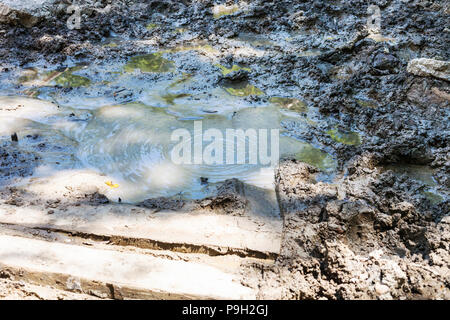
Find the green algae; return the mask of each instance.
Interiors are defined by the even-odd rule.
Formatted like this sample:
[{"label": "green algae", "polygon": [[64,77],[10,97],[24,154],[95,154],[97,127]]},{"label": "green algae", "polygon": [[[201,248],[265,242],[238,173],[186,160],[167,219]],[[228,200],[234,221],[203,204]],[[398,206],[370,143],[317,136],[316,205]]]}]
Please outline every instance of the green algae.
[{"label": "green algae", "polygon": [[226,87],[224,88],[226,92],[227,92],[231,95],[240,97],[244,97],[252,95],[263,95],[264,93],[263,91],[258,88],[254,86],[249,84],[244,84],[246,85],[242,85],[230,87]]},{"label": "green algae", "polygon": [[188,31],[189,31],[189,29],[181,27],[177,28],[172,32],[177,33],[184,33]]},{"label": "green algae", "polygon": [[162,57],[163,52],[159,52],[150,54],[132,57],[124,67],[124,72],[132,72],[137,69],[141,70],[143,72],[155,72],[159,73],[168,72],[174,70],[174,62],[170,60],[166,59]]},{"label": "green algae", "polygon": [[155,23],[150,23],[146,25],[146,29],[149,30],[155,29],[155,28],[159,27],[159,25]]},{"label": "green algae", "polygon": [[336,166],[334,159],[327,153],[317,148],[316,148],[309,144],[306,144],[304,148],[300,152],[295,155],[295,159],[299,161],[304,162],[317,168],[324,171],[329,171],[333,170]]},{"label": "green algae", "polygon": [[423,191],[422,194],[429,200],[432,205],[435,205],[440,203],[444,201],[444,198],[440,195],[436,193],[429,191]]},{"label": "green algae", "polygon": [[357,99],[356,101],[359,106],[366,108],[376,108],[377,106],[378,105],[374,102],[370,100],[361,99]]},{"label": "green algae", "polygon": [[273,97],[269,99],[269,102],[274,104],[278,106],[278,107],[282,109],[294,111],[300,113],[305,112],[307,111],[307,107],[306,103],[298,99],[294,98],[274,97]]},{"label": "green algae", "polygon": [[42,87],[46,87],[55,86],[50,83],[60,76],[64,74],[64,72],[56,71],[42,72],[35,68],[30,69],[26,69],[23,71],[18,79],[18,83],[25,86],[30,86],[39,88]]},{"label": "green algae", "polygon": [[103,46],[109,48],[113,48],[118,47],[118,44],[113,42],[111,42]]},{"label": "green algae", "polygon": [[29,68],[31,69],[25,69],[21,74],[21,75],[18,80],[18,83],[26,85],[33,81],[38,79],[39,75],[38,71],[34,68]]},{"label": "green algae", "polygon": [[74,88],[79,87],[88,86],[91,84],[91,80],[88,78],[81,76],[72,74],[84,68],[81,66],[77,66],[68,69],[54,79],[54,82],[58,85],[67,88]]},{"label": "green algae", "polygon": [[338,129],[334,129],[327,131],[327,133],[334,141],[348,145],[360,145],[361,143],[360,137],[358,133],[356,132],[347,132],[349,133],[339,131]]},{"label": "green algae", "polygon": [[219,68],[221,71],[223,76],[225,76],[230,73],[235,71],[244,70],[249,72],[252,70],[249,68],[241,67],[237,65],[234,65],[230,68],[228,68],[220,64],[215,64],[215,66]]},{"label": "green algae", "polygon": [[163,94],[162,98],[167,104],[171,104],[173,105],[175,100],[178,99],[188,97],[192,95],[190,94],[184,94],[186,93],[176,94],[168,93],[164,95]]}]

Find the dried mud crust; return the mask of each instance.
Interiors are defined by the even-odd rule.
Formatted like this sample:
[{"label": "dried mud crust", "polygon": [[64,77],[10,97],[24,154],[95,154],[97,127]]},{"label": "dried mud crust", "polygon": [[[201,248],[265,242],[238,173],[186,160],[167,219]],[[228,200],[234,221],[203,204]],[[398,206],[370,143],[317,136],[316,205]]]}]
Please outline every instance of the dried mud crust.
[{"label": "dried mud crust", "polygon": [[[66,23],[69,16],[66,1],[55,1],[45,16],[29,28],[16,23],[0,25],[0,59],[5,62],[0,71],[11,65],[21,65],[42,59],[61,64],[66,58],[111,60],[142,53],[142,47],[112,48],[98,44],[113,33],[125,38],[146,39],[161,47],[183,44],[186,36],[173,31],[178,28],[189,27],[189,39],[208,40],[216,49],[219,62],[230,67],[234,64],[251,65],[253,71],[230,76],[226,78],[247,78],[266,92],[267,96],[247,98],[253,102],[290,91],[320,111],[320,115],[330,119],[316,124],[291,121],[282,122],[288,135],[314,144],[332,154],[338,160],[338,174],[334,183],[316,182],[317,169],[292,160],[282,163],[276,173],[277,191],[284,222],[284,237],[281,254],[274,267],[257,265],[247,266],[249,285],[260,288],[260,298],[295,299],[352,299],[359,298],[380,299],[450,298],[449,250],[450,228],[448,200],[433,205],[420,191],[422,187],[418,182],[380,169],[387,164],[422,164],[434,168],[439,190],[448,195],[450,185],[449,138],[449,82],[432,76],[418,76],[407,72],[407,64],[412,58],[427,57],[448,62],[450,55],[448,22],[449,8],[446,2],[415,0],[408,1],[394,0],[376,1],[382,12],[382,35],[395,41],[377,41],[370,39],[366,27],[368,2],[361,0],[328,2],[320,1],[252,1],[246,9],[215,20],[211,12],[214,1],[155,1],[113,1],[111,11],[104,13],[90,9],[92,1],[85,1],[81,30],[68,30]],[[245,56],[234,52],[233,41],[240,32],[261,35],[279,31],[292,32],[306,31],[312,35],[303,41],[287,45],[281,44],[266,50],[262,56]],[[30,175],[38,159],[32,154],[23,154],[12,145],[0,145],[0,173],[16,177]],[[201,205],[221,208],[225,213],[236,212],[244,203],[239,194],[224,192],[221,198],[205,200]],[[348,145],[334,141],[326,132],[334,128],[345,131],[356,130],[362,134],[362,144]],[[178,208],[184,203],[171,199],[151,199],[142,204],[153,209]],[[108,201],[102,194],[89,194],[86,201],[100,204]],[[320,50],[318,55],[303,58],[298,52]],[[215,84],[218,78],[207,75],[204,86]],[[149,20],[159,26],[152,29],[146,29]],[[186,67],[196,68],[194,63],[186,63]],[[324,34],[331,35],[330,40],[324,40]],[[11,194],[11,201],[21,199]]]}]

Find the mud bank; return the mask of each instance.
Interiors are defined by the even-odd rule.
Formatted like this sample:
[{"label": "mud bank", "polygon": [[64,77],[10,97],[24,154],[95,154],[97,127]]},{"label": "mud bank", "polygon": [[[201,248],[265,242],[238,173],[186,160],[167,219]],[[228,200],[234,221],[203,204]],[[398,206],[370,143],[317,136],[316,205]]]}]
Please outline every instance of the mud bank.
[{"label": "mud bank", "polygon": [[253,266],[263,274],[260,289],[260,298],[321,299],[416,299],[429,298],[448,299],[448,244],[449,220],[447,207],[439,206],[433,211],[420,204],[423,200],[418,200],[405,179],[396,180],[391,171],[381,173],[372,157],[366,154],[352,160],[348,166],[356,171],[332,184],[317,183],[314,178],[317,170],[305,164],[296,162],[284,162],[277,172],[277,184],[284,221],[284,235],[281,254],[275,268],[263,269]]},{"label": "mud bank", "polygon": [[[80,29],[69,29],[67,23],[72,16],[65,1],[50,1],[36,13],[36,8],[14,8],[27,14],[9,13],[0,26],[0,95],[27,95],[51,102],[65,124],[92,123],[94,106],[101,104],[107,106],[138,102],[154,107],[162,107],[179,117],[195,117],[238,112],[242,106],[252,107],[247,116],[267,105],[292,112],[278,123],[286,136],[321,151],[285,157],[275,172],[275,188],[282,224],[280,251],[253,255],[248,251],[229,251],[239,256],[276,258],[273,264],[245,260],[239,263],[243,286],[254,289],[257,298],[296,299],[450,299],[449,140],[449,53],[448,4],[435,1],[379,1],[381,29],[371,29],[368,23],[368,1],[325,2],[321,1],[260,1],[216,3],[212,1],[191,2],[145,1],[81,2]],[[79,184],[64,181],[52,195],[30,192],[27,183],[43,174],[41,164],[64,165],[71,170],[79,166],[75,143],[62,134],[58,139],[42,132],[20,133],[24,125],[15,120],[0,130],[1,201],[7,213],[31,207],[57,217],[80,206],[94,216],[104,206],[151,216],[158,212],[202,209],[213,215],[251,217],[251,230],[277,234],[277,223],[271,214],[256,218],[255,206],[248,210],[249,193],[243,192],[240,181],[226,182],[214,196],[187,201],[174,196],[149,199],[139,204],[120,204],[114,190],[104,184],[101,174],[90,180],[90,184],[74,190],[65,188]],[[183,85],[164,97],[141,94],[148,85],[165,81],[170,86]],[[23,107],[0,106],[1,119],[22,117]],[[110,84],[104,84],[122,70],[134,72],[132,80],[115,80]],[[197,252],[219,255],[224,246]],[[200,109],[192,102],[193,96],[205,102]],[[10,140],[13,132],[19,132],[20,144]],[[216,88],[225,88],[228,95],[217,93]],[[180,109],[176,102],[190,109]]]}]

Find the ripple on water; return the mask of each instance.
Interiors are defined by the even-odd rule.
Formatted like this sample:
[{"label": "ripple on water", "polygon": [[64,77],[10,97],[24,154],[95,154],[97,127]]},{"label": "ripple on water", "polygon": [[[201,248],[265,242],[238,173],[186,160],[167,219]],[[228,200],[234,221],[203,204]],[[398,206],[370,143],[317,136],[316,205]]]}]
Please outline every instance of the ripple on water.
[{"label": "ripple on water", "polygon": [[[266,188],[273,187],[273,168],[261,165],[245,164],[176,164],[171,161],[171,150],[178,141],[171,141],[171,135],[174,129],[185,128],[190,132],[191,139],[196,140],[193,134],[194,120],[182,121],[175,116],[167,113],[163,108],[153,108],[137,103],[132,104],[104,107],[94,112],[94,117],[79,138],[79,148],[78,155],[85,165],[102,172],[113,178],[120,186],[116,192],[122,192],[121,197],[124,201],[139,201],[151,197],[181,195],[188,198],[197,198],[205,195],[205,186],[201,184],[200,177],[207,177],[209,182],[214,183],[230,178],[234,178]],[[249,108],[238,111],[233,118],[213,114],[204,117],[202,123],[203,131],[213,127],[224,134],[220,141],[225,149],[227,136],[226,129],[235,128],[250,129],[279,129],[281,120],[285,117],[274,107],[262,107],[260,108]],[[290,155],[312,153],[307,144],[289,137],[280,136],[280,155]],[[320,162],[311,157],[321,167],[327,167],[323,158]],[[203,142],[204,149],[211,142]],[[249,155],[247,151],[244,156],[248,160]]]},{"label": "ripple on water", "polygon": [[[197,84],[202,82],[202,75],[177,74],[174,79],[169,75],[158,81],[149,81],[152,75],[136,75],[135,69],[145,73],[175,71],[174,62],[163,57],[164,51],[151,54],[131,57],[124,67],[122,63],[91,65],[86,71],[79,66],[61,71],[55,71],[43,76],[41,96],[59,102],[61,121],[50,121],[48,131],[56,130],[76,142],[76,154],[84,166],[106,175],[119,186],[115,192],[125,201],[131,202],[140,201],[151,197],[181,195],[188,198],[199,198],[206,194],[205,186],[201,184],[200,177],[206,177],[211,184],[233,178],[265,188],[273,188],[274,169],[266,166],[246,164],[240,165],[215,164],[177,165],[170,160],[171,148],[177,143],[170,140],[174,129],[185,128],[193,135],[194,120],[202,119],[203,130],[213,127],[224,133],[221,142],[226,145],[226,129],[280,129],[280,157],[289,156],[311,164],[325,171],[333,167],[333,161],[329,155],[308,144],[284,135],[280,124],[283,119],[300,116],[294,112],[307,112],[306,106],[301,100],[290,98],[273,98],[268,104],[263,102],[254,103],[254,107],[241,97],[264,94],[260,89],[245,82],[236,85],[211,88],[200,93]],[[41,78],[40,71],[30,70],[24,74],[23,83],[34,82]],[[219,67],[224,75],[234,71],[250,69],[236,66],[229,68]],[[48,83],[77,88],[69,91],[56,88]],[[67,118],[69,110],[74,116],[75,122]],[[127,99],[145,103],[126,103]],[[203,147],[207,146],[211,142],[204,142]],[[250,158],[247,152],[244,158]],[[90,116],[83,117],[84,112]]]}]

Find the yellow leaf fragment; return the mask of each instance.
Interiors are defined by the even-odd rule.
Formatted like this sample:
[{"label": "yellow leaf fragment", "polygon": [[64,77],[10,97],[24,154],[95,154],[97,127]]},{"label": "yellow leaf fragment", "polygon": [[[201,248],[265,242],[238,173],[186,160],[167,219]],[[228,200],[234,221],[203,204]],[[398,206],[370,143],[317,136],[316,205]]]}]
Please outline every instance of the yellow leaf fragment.
[{"label": "yellow leaf fragment", "polygon": [[104,183],[111,188],[117,188],[120,186],[117,184],[113,184],[113,182],[111,181],[106,182]]}]

